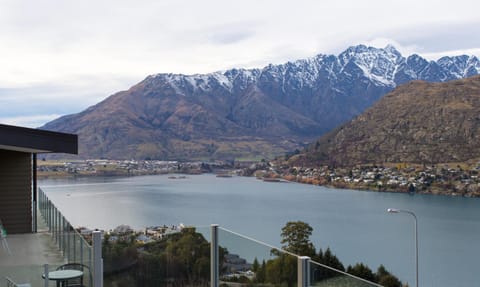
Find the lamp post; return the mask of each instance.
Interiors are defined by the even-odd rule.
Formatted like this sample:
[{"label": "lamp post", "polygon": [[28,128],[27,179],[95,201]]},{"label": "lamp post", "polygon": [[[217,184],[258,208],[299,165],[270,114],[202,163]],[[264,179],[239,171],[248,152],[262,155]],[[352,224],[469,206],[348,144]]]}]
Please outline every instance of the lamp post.
[{"label": "lamp post", "polygon": [[415,248],[415,254],[416,274],[416,287],[418,287],[419,286],[418,281],[418,273],[419,275],[418,268],[418,242],[417,223],[417,218],[414,212],[407,210],[396,209],[392,208],[388,208],[387,211],[389,213],[406,213],[411,215],[414,219],[414,228]]}]

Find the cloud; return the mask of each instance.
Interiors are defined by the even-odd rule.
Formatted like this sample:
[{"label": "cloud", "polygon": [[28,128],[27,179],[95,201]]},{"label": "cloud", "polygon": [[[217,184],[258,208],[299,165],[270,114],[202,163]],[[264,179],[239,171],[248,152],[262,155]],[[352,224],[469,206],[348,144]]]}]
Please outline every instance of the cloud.
[{"label": "cloud", "polygon": [[266,0],[225,1],[221,0],[187,1],[166,0],[158,1],[139,0],[134,2],[107,0],[102,1],[24,0],[4,0],[0,13],[0,115],[7,117],[44,114],[61,114],[77,112],[120,90],[125,90],[151,73],[206,73],[235,67],[242,68],[262,67],[270,63],[277,64],[321,54],[338,54],[349,46],[362,43],[383,47],[391,42],[404,54],[416,53],[435,57],[453,51],[477,52],[480,47],[480,39],[477,35],[479,3],[468,0],[456,0],[455,5],[437,0],[409,0],[397,1],[369,0],[362,1],[310,0],[286,1]]},{"label": "cloud", "polygon": [[11,117],[0,117],[0,123],[3,124],[11,125],[20,126],[24,127],[37,128],[43,125],[48,122],[53,120],[61,116],[62,115],[56,114],[49,114],[45,115],[31,115]]},{"label": "cloud", "polygon": [[480,48],[480,37],[471,37],[479,32],[477,32],[480,21],[474,19],[473,21],[445,22],[426,23],[419,25],[411,25],[397,29],[393,29],[381,31],[380,34],[389,39],[399,47],[405,47],[405,50],[419,54],[423,56],[430,55],[449,55],[453,51],[458,51],[473,52],[479,55],[476,49]]},{"label": "cloud", "polygon": [[206,31],[208,35],[208,40],[213,44],[218,44],[222,45],[233,44],[238,43],[247,39],[252,38],[255,34],[254,30],[251,29],[254,24],[241,22],[242,23],[234,23],[226,24],[209,29]]},{"label": "cloud", "polygon": [[94,77],[83,75],[77,75],[77,76],[64,79],[58,82],[51,82],[31,83],[20,85],[11,85],[0,89],[0,115],[5,119],[22,119],[31,115],[62,115],[79,112],[87,107],[95,104],[104,99],[108,96],[122,90],[126,89],[137,82],[142,79],[115,76],[101,77],[102,76]]},{"label": "cloud", "polygon": [[428,53],[424,53],[422,56],[430,60],[437,60],[442,57],[447,56],[453,56],[466,55],[471,56],[473,55],[480,59],[480,48],[473,48],[471,49],[454,50]]},{"label": "cloud", "polygon": [[383,48],[387,46],[388,45],[392,45],[405,57],[414,54],[419,50],[418,46],[413,44],[411,45],[405,45],[401,43],[396,40],[389,38],[373,38],[375,39],[371,39],[364,41],[365,45],[379,48]]}]

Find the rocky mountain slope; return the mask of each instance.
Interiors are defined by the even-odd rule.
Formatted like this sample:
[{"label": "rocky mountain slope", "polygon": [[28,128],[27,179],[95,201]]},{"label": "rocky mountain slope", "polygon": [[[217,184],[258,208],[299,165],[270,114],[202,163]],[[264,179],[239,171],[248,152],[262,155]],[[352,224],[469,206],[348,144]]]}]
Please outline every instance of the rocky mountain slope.
[{"label": "rocky mountain slope", "polygon": [[365,112],[348,123],[325,135],[313,144],[302,153],[291,158],[289,163],[296,165],[317,166],[321,165],[338,166],[351,166],[357,164],[412,163],[427,164],[458,162],[466,162],[480,157],[480,76],[475,76],[470,78],[442,83],[430,83],[422,81],[414,81],[401,86],[385,96]]},{"label": "rocky mountain slope", "polygon": [[76,133],[80,138],[79,152],[82,157],[177,159],[197,159],[256,158],[269,157],[300,148],[324,133],[359,114],[399,84],[418,79],[436,82],[446,81],[480,74],[480,61],[474,56],[445,57],[435,61],[428,61],[417,55],[404,57],[392,46],[381,49],[360,45],[349,48],[338,56],[321,54],[311,58],[278,65],[269,65],[261,69],[237,69],[200,75],[162,74],[152,75],[128,90],[117,93],[98,104],[80,113],[59,118],[45,125],[42,129]]}]

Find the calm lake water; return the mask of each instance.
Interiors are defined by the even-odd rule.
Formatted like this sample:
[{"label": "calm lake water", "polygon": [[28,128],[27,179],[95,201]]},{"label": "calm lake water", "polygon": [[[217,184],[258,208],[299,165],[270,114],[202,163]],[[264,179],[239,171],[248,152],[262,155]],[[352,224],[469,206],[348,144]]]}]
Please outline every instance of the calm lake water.
[{"label": "calm lake water", "polygon": [[397,194],[335,189],[292,183],[269,183],[250,178],[239,177],[227,178],[217,178],[213,175],[198,175],[180,179],[170,179],[166,176],[147,176],[123,178],[85,178],[73,180],[40,180],[39,185],[53,201],[74,226],[86,226],[92,228],[111,229],[121,224],[127,224],[138,229],[153,225],[176,225],[180,223],[197,226],[207,226],[214,223],[234,231],[280,247],[280,231],[286,222],[300,220],[307,222],[314,228],[312,241],[318,249],[330,247],[345,265],[365,262],[374,270],[381,264],[411,286],[415,286],[413,218],[406,214],[386,214],[386,208],[408,209],[416,212],[418,219],[420,286],[461,287],[480,286],[480,199],[459,198],[453,197]]}]

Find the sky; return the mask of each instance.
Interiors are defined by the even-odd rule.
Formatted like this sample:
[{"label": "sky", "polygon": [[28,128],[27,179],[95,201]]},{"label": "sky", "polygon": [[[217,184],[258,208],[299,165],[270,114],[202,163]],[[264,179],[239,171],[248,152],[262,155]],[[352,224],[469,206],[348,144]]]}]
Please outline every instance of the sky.
[{"label": "sky", "polygon": [[322,54],[338,54],[350,46],[364,44],[380,48],[392,43],[404,56],[416,53],[433,61],[442,56],[466,54],[480,56],[480,16],[480,2],[475,0],[400,0],[274,0],[153,0],[149,1],[89,0],[76,1],[62,0],[0,0],[0,123],[36,127],[63,115],[77,113],[117,92],[128,89],[151,74],[164,73],[196,74],[236,68],[261,68],[271,63],[277,64]]}]

